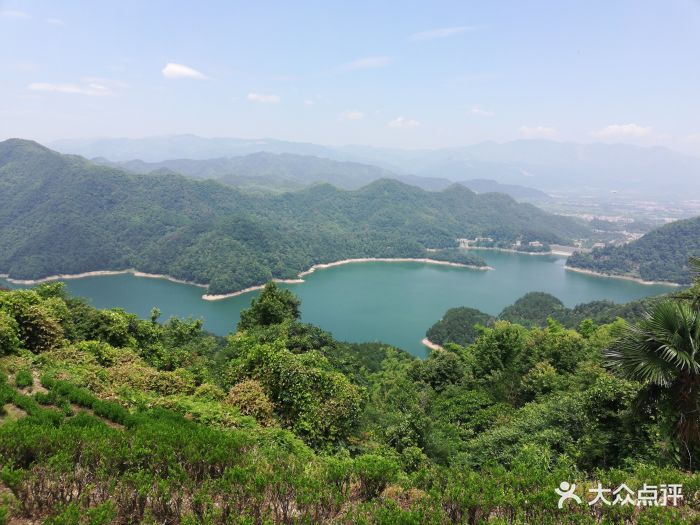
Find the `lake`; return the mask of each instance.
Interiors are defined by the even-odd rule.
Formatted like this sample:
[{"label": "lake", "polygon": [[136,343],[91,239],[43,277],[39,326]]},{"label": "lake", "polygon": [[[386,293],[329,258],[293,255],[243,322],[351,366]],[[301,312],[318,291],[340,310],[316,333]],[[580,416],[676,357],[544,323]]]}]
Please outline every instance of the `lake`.
[{"label": "lake", "polygon": [[[551,293],[570,307],[580,303],[600,299],[622,302],[667,292],[673,288],[662,285],[645,285],[631,281],[580,274],[564,270],[565,258],[554,256],[535,256],[492,251],[478,252],[495,270],[483,271],[421,263],[400,263],[370,262],[344,265],[317,271],[307,276],[304,283],[283,285],[301,297],[303,321],[315,324],[333,333],[336,338],[353,342],[380,341],[392,344],[421,357],[427,354],[421,342],[427,329],[451,307],[470,306],[495,315],[527,292],[540,291]],[[125,275],[90,277],[66,281],[68,290],[74,295],[86,297],[98,308],[121,307],[146,318],[155,305],[161,310],[163,320],[172,316],[202,318],[206,329],[221,336],[235,329],[240,310],[247,307],[258,292],[253,292],[221,301],[212,302],[201,300],[202,288],[161,280]]]}]

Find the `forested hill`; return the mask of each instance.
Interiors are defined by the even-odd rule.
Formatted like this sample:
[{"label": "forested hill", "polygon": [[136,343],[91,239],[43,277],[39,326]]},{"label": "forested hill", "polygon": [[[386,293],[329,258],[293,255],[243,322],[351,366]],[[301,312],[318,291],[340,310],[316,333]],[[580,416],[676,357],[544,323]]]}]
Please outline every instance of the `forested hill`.
[{"label": "forested hill", "polygon": [[[265,282],[272,277],[291,278],[313,264],[358,257],[426,257],[426,248],[452,248],[459,237],[489,236],[506,241],[523,235],[524,239],[558,243],[589,234],[588,229],[573,220],[553,215],[499,194],[478,195],[458,185],[441,192],[429,192],[391,180],[380,180],[355,191],[343,191],[326,184],[283,195],[250,195],[212,181],[196,181],[175,174],[139,175],[95,164],[80,157],[62,155],[33,142],[13,139],[0,143],[0,194],[4,200],[0,212],[0,272],[18,279],[33,279],[55,274],[135,268],[145,272],[167,274],[177,278],[208,284],[210,293],[225,293]],[[479,263],[473,256],[454,253],[430,253],[431,257]]]},{"label": "forested hill", "polygon": [[568,266],[614,275],[632,276],[651,281],[666,281],[689,285],[691,278],[690,268],[688,264],[689,256],[700,256],[700,217],[670,223],[648,233],[638,240],[623,246],[597,249],[588,254],[576,253],[567,260]]}]

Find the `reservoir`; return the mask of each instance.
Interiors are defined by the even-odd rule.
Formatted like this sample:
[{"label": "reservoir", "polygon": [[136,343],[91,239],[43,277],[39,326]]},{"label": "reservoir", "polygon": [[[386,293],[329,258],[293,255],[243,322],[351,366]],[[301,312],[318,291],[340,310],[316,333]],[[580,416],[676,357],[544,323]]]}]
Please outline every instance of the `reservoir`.
[{"label": "reservoir", "polygon": [[[663,285],[646,285],[632,281],[581,274],[565,270],[563,257],[544,255],[537,256],[493,251],[478,252],[494,270],[490,271],[408,262],[367,262],[343,265],[317,271],[305,277],[305,282],[297,284],[282,284],[301,298],[302,321],[317,325],[330,332],[338,339],[356,342],[379,341],[389,343],[422,358],[427,353],[421,342],[427,329],[441,317],[447,309],[459,306],[469,306],[494,315],[526,293],[532,291],[548,292],[557,297],[568,307],[598,299],[625,302],[647,296],[665,293],[675,288]],[[120,307],[144,317],[156,306],[162,311],[162,321],[172,316],[202,318],[206,329],[221,336],[235,330],[240,311],[260,292],[252,292],[220,301],[207,301],[200,299],[205,290],[195,286],[125,274],[110,276],[89,277],[65,281],[69,292],[86,298],[97,308]],[[0,280],[0,284],[10,287],[14,286]]]}]

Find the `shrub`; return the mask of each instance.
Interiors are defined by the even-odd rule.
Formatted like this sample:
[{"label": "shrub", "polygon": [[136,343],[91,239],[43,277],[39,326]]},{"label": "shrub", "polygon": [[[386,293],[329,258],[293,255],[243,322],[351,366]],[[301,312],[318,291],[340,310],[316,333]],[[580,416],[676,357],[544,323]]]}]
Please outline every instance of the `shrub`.
[{"label": "shrub", "polygon": [[257,380],[245,380],[235,385],[230,391],[228,395],[227,402],[239,408],[241,414],[254,417],[257,421],[264,425],[270,425],[274,420],[274,409],[273,405],[262,386]]},{"label": "shrub", "polygon": [[396,480],[399,472],[398,465],[393,461],[382,456],[371,454],[367,454],[356,457],[355,461],[355,471],[360,483],[360,490],[362,497],[366,500],[372,499],[380,495],[388,485]]},{"label": "shrub", "polygon": [[18,371],[15,377],[15,385],[19,388],[26,388],[32,386],[34,381],[33,376],[31,371],[26,369]]},{"label": "shrub", "polygon": [[14,353],[20,348],[19,329],[18,322],[8,313],[0,309],[0,356]]}]

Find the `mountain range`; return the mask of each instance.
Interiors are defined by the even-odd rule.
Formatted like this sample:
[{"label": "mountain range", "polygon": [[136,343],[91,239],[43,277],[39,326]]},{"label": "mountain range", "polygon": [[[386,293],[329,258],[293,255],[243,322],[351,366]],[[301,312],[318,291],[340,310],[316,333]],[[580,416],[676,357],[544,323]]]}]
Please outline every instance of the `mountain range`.
[{"label": "mountain range", "polygon": [[103,157],[113,161],[129,161],[135,159],[152,162],[186,158],[196,160],[242,156],[260,152],[308,155],[335,160],[371,164],[399,174],[441,178],[453,181],[473,179],[491,179],[504,184],[514,184],[537,188],[544,191],[587,189],[601,193],[618,192],[640,197],[669,198],[692,191],[700,191],[700,159],[661,147],[642,147],[625,144],[584,144],[543,140],[520,140],[502,143],[486,142],[464,147],[427,150],[407,150],[358,146],[335,147],[270,139],[251,140],[231,138],[206,138],[188,135],[133,139],[62,140],[49,144],[63,153],[74,153],[89,157]]},{"label": "mountain range", "polygon": [[[174,159],[157,162],[145,162],[141,160],[111,161],[103,157],[93,158],[93,162],[120,168],[135,173],[145,174],[154,173],[176,173],[197,179],[214,179],[226,184],[248,190],[275,191],[294,191],[313,184],[327,183],[342,189],[357,189],[379,179],[390,178],[431,191],[442,191],[456,182],[443,178],[400,174],[372,165],[348,161],[339,161],[310,155],[258,152],[242,156],[210,159]],[[498,192],[509,195],[517,200],[529,202],[543,202],[551,199],[546,193],[532,188],[511,184],[502,184],[488,179],[458,180],[460,184],[478,193]]]},{"label": "mountain range", "polygon": [[342,190],[325,183],[283,194],[250,194],[212,180],[195,180],[171,173],[141,175],[94,163],[76,155],[63,155],[31,141],[12,139],[0,143],[0,193],[4,200],[0,212],[0,273],[18,279],[34,279],[52,275],[133,268],[208,285],[210,294],[227,293],[278,278],[292,278],[314,264],[361,257],[429,257],[470,264],[484,264],[478,257],[452,250],[462,237],[489,236],[501,241],[526,240],[561,243],[592,234],[590,228],[574,219],[553,215],[499,193],[477,194],[457,183],[440,192],[429,192],[395,180],[381,179],[356,190]]}]

